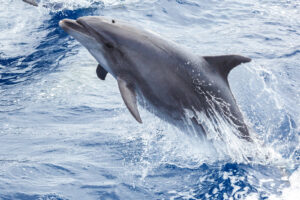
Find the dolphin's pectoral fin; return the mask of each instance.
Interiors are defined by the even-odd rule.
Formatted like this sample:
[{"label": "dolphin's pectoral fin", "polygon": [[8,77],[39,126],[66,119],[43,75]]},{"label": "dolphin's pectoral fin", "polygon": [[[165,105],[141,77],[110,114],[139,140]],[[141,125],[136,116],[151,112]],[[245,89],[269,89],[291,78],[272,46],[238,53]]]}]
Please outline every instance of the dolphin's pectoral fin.
[{"label": "dolphin's pectoral fin", "polygon": [[227,79],[227,77],[229,73],[233,68],[242,63],[250,62],[252,60],[249,58],[237,55],[224,55],[222,56],[206,56],[202,57],[212,66],[217,68],[216,69]]},{"label": "dolphin's pectoral fin", "polygon": [[142,123],[142,121],[140,115],[138,111],[137,105],[136,94],[132,85],[129,84],[124,80],[118,77],[117,79],[120,92],[123,99],[128,109],[135,119],[140,123]]},{"label": "dolphin's pectoral fin", "polygon": [[105,80],[106,76],[108,72],[99,64],[98,65],[96,71],[98,78],[102,80]]}]

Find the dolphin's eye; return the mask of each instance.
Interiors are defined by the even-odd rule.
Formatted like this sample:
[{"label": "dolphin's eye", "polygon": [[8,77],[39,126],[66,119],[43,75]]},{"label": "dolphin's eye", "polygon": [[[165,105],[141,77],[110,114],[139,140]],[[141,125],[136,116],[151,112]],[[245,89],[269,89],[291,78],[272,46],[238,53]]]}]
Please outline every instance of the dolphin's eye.
[{"label": "dolphin's eye", "polygon": [[106,45],[105,46],[110,49],[113,49],[114,47],[112,43],[108,42],[104,44]]},{"label": "dolphin's eye", "polygon": [[115,20],[113,18],[112,23],[115,23]]}]

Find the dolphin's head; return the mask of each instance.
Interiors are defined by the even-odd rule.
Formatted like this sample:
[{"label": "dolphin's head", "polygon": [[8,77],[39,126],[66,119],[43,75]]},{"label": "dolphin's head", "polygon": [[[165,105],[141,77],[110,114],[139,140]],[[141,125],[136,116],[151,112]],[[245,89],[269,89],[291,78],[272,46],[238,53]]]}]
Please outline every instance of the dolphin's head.
[{"label": "dolphin's head", "polygon": [[98,16],[85,16],[87,17],[82,17],[75,20],[65,19],[60,21],[59,24],[62,29],[77,40],[84,46],[88,49],[90,53],[94,56],[101,66],[115,77],[117,76],[118,71],[122,71],[129,63],[125,63],[129,60],[124,58],[131,56],[127,55],[137,51],[137,46],[141,47],[140,46],[143,42],[144,38],[139,35],[141,32],[123,22]]}]

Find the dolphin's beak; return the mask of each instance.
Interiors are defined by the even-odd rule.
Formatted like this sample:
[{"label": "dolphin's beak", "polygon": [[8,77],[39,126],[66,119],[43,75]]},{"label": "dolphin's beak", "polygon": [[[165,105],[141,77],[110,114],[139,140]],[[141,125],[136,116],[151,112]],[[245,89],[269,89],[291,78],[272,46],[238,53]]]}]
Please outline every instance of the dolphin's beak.
[{"label": "dolphin's beak", "polygon": [[78,33],[78,32],[85,35],[89,35],[89,34],[85,27],[83,26],[75,20],[68,19],[64,19],[59,22],[59,25],[64,31],[73,36],[74,35],[74,31]]}]

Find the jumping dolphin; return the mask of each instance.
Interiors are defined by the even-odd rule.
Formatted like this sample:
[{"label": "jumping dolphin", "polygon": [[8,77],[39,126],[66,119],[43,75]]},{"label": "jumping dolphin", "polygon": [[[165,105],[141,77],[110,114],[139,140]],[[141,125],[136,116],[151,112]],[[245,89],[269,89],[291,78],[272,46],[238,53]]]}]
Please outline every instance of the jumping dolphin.
[{"label": "jumping dolphin", "polygon": [[242,63],[250,62],[251,59],[237,55],[211,56],[207,56],[203,57],[189,53],[188,51],[172,42],[163,39],[158,35],[151,32],[130,26],[128,23],[102,17],[92,16],[86,16],[75,20],[65,19],[60,21],[59,24],[62,29],[77,40],[88,49],[88,50],[99,63],[96,72],[100,79],[104,80],[108,72],[117,80],[121,95],[128,109],[135,119],[140,123],[142,122],[137,105],[137,101],[144,107],[159,117],[181,128],[185,126],[190,126],[204,137],[208,134],[199,116],[204,116],[212,122],[217,123],[216,116],[220,116],[238,130],[238,137],[251,141],[248,129],[244,121],[241,113],[231,92],[227,78],[230,71],[236,66]]}]

